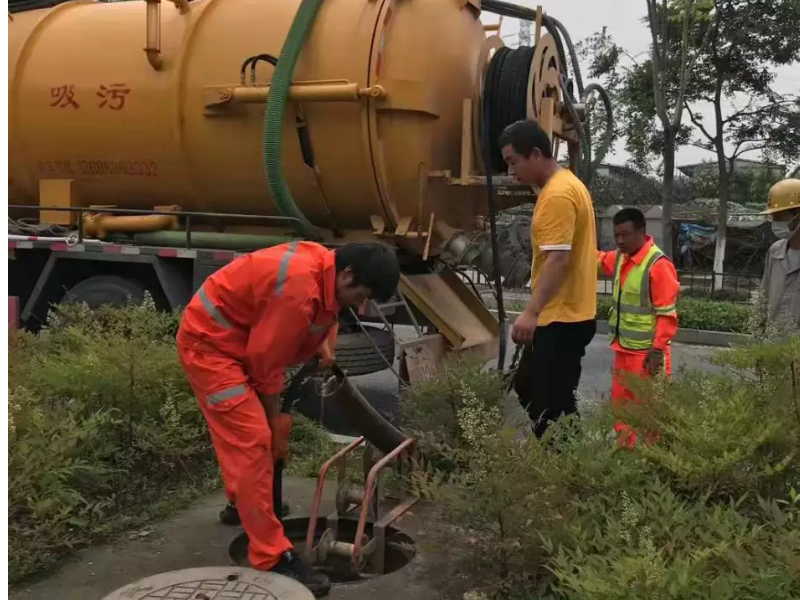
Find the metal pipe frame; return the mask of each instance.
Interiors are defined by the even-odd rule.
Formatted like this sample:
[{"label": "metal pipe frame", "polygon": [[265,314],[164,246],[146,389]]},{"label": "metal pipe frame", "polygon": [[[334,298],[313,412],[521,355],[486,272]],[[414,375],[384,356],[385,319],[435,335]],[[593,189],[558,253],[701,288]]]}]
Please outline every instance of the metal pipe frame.
[{"label": "metal pipe frame", "polygon": [[326,477],[329,470],[332,466],[365,442],[365,437],[363,436],[356,439],[325,462],[320,469],[317,481],[317,484],[310,511],[308,528],[307,532],[303,558],[311,565],[314,551],[313,545],[322,497]]},{"label": "metal pipe frame", "polygon": [[[370,470],[366,481],[359,519],[354,539],[352,559],[351,560],[354,571],[359,572],[362,560],[361,556],[364,549],[363,540],[370,505],[376,490],[378,476],[381,470],[403,453],[406,449],[414,445],[415,439],[407,438],[393,450],[376,463]],[[385,539],[385,528],[410,508],[412,504],[404,503],[398,506],[404,508],[401,512],[392,511],[388,514],[392,516],[391,521],[385,522],[382,518],[384,537]],[[375,541],[374,536],[369,545]]]}]

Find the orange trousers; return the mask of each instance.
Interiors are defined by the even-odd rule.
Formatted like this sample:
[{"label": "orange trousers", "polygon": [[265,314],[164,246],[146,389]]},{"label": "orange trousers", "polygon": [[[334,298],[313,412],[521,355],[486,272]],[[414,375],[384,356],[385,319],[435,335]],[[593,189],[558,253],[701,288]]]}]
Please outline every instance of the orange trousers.
[{"label": "orange trousers", "polygon": [[[632,377],[649,378],[650,376],[645,365],[647,352],[626,352],[615,350],[612,377],[611,399],[613,407],[619,407],[629,402],[640,402],[626,385]],[[617,442],[620,447],[632,449],[637,445],[638,433],[629,425],[621,420],[614,424],[614,429],[617,434]],[[664,372],[667,376],[672,374],[671,361],[671,349],[668,345],[664,353]],[[658,434],[650,432],[646,437],[646,443],[652,444],[658,440]]]},{"label": "orange trousers", "polygon": [[249,538],[249,561],[252,567],[261,570],[269,570],[278,562],[281,554],[292,547],[274,510],[273,497],[273,474],[274,466],[271,447],[272,436],[264,409],[241,364],[230,358],[193,347],[179,344],[178,349],[180,360],[206,420],[222,475],[228,499],[236,504],[243,527]]},{"label": "orange trousers", "polygon": [[[633,376],[644,378],[650,377],[645,365],[647,352],[632,352],[615,350],[612,371],[612,381],[611,394],[612,406],[621,406],[631,401],[636,402],[638,401],[625,383]],[[668,345],[664,353],[664,372],[668,375],[672,374],[671,361],[671,349]]]}]

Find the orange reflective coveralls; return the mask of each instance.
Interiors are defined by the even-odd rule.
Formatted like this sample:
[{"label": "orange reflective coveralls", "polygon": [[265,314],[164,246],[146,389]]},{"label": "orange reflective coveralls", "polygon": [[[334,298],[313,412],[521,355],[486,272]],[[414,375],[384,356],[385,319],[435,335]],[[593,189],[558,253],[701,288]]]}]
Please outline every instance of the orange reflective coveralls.
[{"label": "orange reflective coveralls", "polygon": [[[611,344],[614,354],[611,395],[612,405],[617,406],[635,399],[632,393],[625,385],[625,379],[632,374],[646,378],[648,374],[645,364],[648,350],[632,350],[623,348],[616,337]],[[671,260],[661,258],[653,264],[649,272],[651,301],[654,307],[675,306],[680,288],[675,268]],[[664,351],[664,372],[669,375],[672,371],[670,342],[677,332],[678,326],[677,317],[657,315],[652,348]],[[634,264],[640,264],[654,242],[651,236],[647,236],[645,243],[637,253],[631,256],[626,255],[620,273],[620,288],[624,283],[627,276]],[[598,251],[598,260],[601,272],[607,276],[614,276],[618,250],[604,252]]]},{"label": "orange reflective coveralls", "polygon": [[277,563],[282,552],[292,548],[274,511],[272,494],[273,484],[272,434],[259,395],[279,394],[283,389],[285,367],[311,360],[324,343],[331,349],[335,341],[339,308],[336,297],[336,273],[334,252],[312,242],[292,242],[241,256],[208,277],[185,309],[177,337],[179,357],[207,422],[229,500],[236,504],[243,526],[249,537],[249,561],[254,568],[268,570]]}]

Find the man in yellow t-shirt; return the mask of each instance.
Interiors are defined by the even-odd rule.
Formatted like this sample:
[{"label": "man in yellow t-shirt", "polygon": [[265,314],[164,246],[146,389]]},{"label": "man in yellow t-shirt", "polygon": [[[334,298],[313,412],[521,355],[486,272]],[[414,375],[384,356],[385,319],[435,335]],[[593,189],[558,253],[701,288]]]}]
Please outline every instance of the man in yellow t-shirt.
[{"label": "man in yellow t-shirt", "polygon": [[513,384],[521,402],[527,408],[536,435],[541,437],[550,422],[562,415],[576,413],[576,392],[581,372],[581,359],[596,330],[596,285],[597,279],[595,215],[590,195],[586,187],[571,171],[561,168],[553,157],[551,140],[535,121],[519,121],[508,126],[502,133],[499,144],[510,171],[520,182],[538,186],[539,191],[531,226],[533,255],[532,282],[532,295],[524,310],[513,325],[512,340],[525,346]]}]

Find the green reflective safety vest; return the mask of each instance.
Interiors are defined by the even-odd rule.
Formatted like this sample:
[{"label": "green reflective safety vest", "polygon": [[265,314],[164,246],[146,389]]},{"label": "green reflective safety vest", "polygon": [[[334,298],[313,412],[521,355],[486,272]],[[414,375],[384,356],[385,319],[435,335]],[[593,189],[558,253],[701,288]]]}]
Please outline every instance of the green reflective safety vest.
[{"label": "green reflective safety vest", "polygon": [[655,262],[664,257],[663,253],[654,243],[641,262],[633,266],[628,272],[624,285],[620,285],[621,273],[624,257],[622,253],[618,251],[613,287],[614,304],[609,315],[610,336],[617,339],[623,348],[634,350],[646,350],[652,347],[657,315],[675,315],[675,305],[654,308],[650,296],[650,270]]}]

